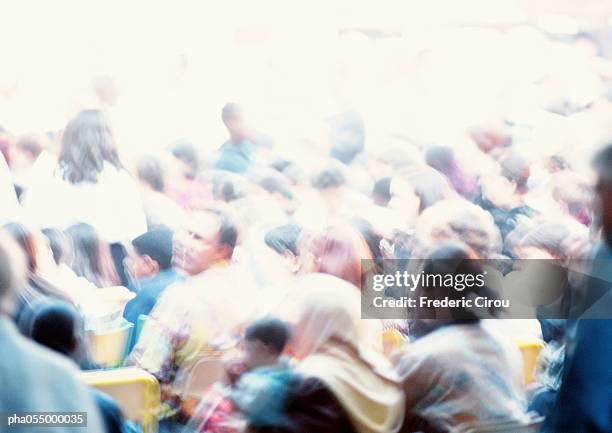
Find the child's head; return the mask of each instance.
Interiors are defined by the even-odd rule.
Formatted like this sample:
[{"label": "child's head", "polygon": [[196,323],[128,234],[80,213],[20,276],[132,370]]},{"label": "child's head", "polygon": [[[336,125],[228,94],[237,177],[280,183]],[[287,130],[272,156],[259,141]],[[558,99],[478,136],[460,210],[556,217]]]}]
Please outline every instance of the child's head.
[{"label": "child's head", "polygon": [[276,364],[288,341],[290,336],[289,326],[285,322],[273,317],[267,317],[256,321],[246,328],[244,341],[245,349],[245,361],[249,368],[255,368],[257,367]]}]

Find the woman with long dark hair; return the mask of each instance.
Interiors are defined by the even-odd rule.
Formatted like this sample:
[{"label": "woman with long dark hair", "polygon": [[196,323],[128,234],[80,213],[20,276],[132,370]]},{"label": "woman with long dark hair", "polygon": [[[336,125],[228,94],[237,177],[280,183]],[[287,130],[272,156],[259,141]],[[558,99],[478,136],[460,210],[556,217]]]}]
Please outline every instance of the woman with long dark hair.
[{"label": "woman with long dark hair", "polygon": [[40,175],[25,194],[22,202],[25,214],[29,221],[41,227],[55,227],[63,229],[80,222],[84,222],[94,227],[102,239],[110,243],[126,242],[146,231],[146,222],[137,184],[125,170],[120,160],[112,130],[106,118],[100,110],[83,110],[69,122],[62,133],[60,154],[51,175]]}]

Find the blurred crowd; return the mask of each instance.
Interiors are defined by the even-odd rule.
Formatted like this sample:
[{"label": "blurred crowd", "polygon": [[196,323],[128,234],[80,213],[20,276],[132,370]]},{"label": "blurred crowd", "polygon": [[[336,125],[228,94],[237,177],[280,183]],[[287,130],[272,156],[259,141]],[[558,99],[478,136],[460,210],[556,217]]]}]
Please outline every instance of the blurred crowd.
[{"label": "blurred crowd", "polygon": [[[144,155],[126,157],[120,152],[107,108],[81,110],[60,131],[19,136],[0,128],[0,257],[0,348],[0,411],[86,411],[91,432],[138,432],[138,426],[124,420],[116,401],[79,383],[75,371],[96,369],[86,332],[108,330],[143,321],[141,332],[132,334],[124,364],[145,369],[161,383],[162,403],[156,414],[162,432],[435,432],[453,432],[494,423],[535,424],[550,432],[609,432],[612,427],[612,326],[608,320],[585,320],[592,314],[612,311],[607,285],[583,288],[569,306],[559,300],[566,320],[463,317],[420,320],[361,319],[361,289],[369,273],[385,267],[385,260],[418,258],[457,259],[549,259],[564,263],[588,257],[604,261],[612,259],[612,149],[596,141],[545,143],[545,151],[521,140],[517,116],[502,116],[465,128],[459,142],[428,141],[397,133],[391,146],[366,145],[369,124],[359,110],[344,110],[324,119],[323,137],[298,137],[290,154],[236,102],[219,107],[219,121],[227,128],[228,138],[211,153],[190,140],[178,140]],[[608,92],[595,97],[554,100],[544,110],[547,116],[595,125],[611,110]],[[224,353],[225,377],[193,401],[184,392],[187,374],[197,362],[212,353]],[[543,341],[535,382],[525,386],[518,340]],[[609,85],[612,69],[604,60],[591,68],[603,90]],[[612,280],[609,265],[592,270],[604,281]],[[398,336],[402,343],[389,345],[384,335]],[[375,269],[362,265],[369,258]]]}]

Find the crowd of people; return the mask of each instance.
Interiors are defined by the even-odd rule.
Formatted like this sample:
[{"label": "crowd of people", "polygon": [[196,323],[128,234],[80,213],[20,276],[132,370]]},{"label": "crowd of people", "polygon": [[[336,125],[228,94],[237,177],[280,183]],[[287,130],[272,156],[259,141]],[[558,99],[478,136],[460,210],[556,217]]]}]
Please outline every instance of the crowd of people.
[{"label": "crowd of people", "polygon": [[[278,153],[273,139],[254,129],[240,105],[228,102],[220,112],[230,137],[210,156],[185,139],[171,144],[167,149],[131,161],[122,157],[104,110],[81,110],[59,133],[19,137],[0,131],[0,222],[0,350],[0,411],[79,411],[88,413],[88,432],[137,432],[138,426],[124,420],[116,401],[78,382],[76,371],[96,368],[85,332],[114,328],[146,316],[142,331],[131,340],[124,365],[140,367],[155,376],[161,387],[160,430],[166,432],[357,432],[361,433],[448,432],[497,422],[529,425],[536,413],[545,417],[542,428],[550,433],[609,432],[612,427],[612,337],[610,321],[583,318],[611,310],[607,284],[587,288],[588,296],[571,302],[564,320],[484,319],[475,315],[403,320],[362,319],[361,291],[368,274],[391,259],[429,258],[458,259],[550,259],[564,263],[589,256],[604,262],[612,257],[612,147],[603,148],[595,159],[596,182],[560,152],[537,158],[516,145],[503,123],[483,124],[466,131],[466,144],[459,153],[453,145],[406,142],[394,151],[375,152],[364,147],[366,125],[358,112],[344,112],[329,123],[329,147],[305,141],[299,145],[319,158],[314,166]],[[198,361],[212,352],[225,354],[225,377],[193,402],[185,398],[185,375]],[[525,386],[522,360],[516,341],[527,338],[545,342],[535,383]],[[402,343],[389,348],[382,335],[390,330],[402,337]],[[594,270],[603,282],[610,280],[608,265]]]}]

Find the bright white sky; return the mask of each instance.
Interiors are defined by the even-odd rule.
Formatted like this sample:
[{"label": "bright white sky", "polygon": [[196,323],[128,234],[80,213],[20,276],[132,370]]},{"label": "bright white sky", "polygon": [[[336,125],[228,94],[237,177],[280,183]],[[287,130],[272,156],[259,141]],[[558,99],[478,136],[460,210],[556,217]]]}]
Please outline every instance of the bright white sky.
[{"label": "bright white sky", "polygon": [[[559,58],[567,59],[567,51],[556,53],[538,32],[524,28],[503,35],[483,30],[455,30],[453,23],[520,23],[526,19],[517,0],[381,0],[295,1],[279,0],[253,1],[81,1],[57,0],[45,2],[27,0],[3,5],[0,23],[0,124],[17,133],[59,129],[76,110],[95,104],[88,85],[92,78],[105,73],[116,80],[120,100],[110,114],[123,147],[135,152],[164,145],[176,138],[187,136],[206,146],[215,147],[225,138],[219,115],[222,104],[232,99],[249,106],[259,124],[288,141],[297,134],[316,134],[318,119],[344,107],[358,107],[367,118],[370,136],[378,140],[402,128],[427,136],[438,133],[440,119],[452,130],[481,117],[493,116],[499,104],[508,104],[508,88],[514,92],[549,70]],[[348,26],[398,31],[403,37],[374,41],[356,33],[339,38],[337,30]],[[181,55],[188,59],[188,69],[181,70]]]}]

